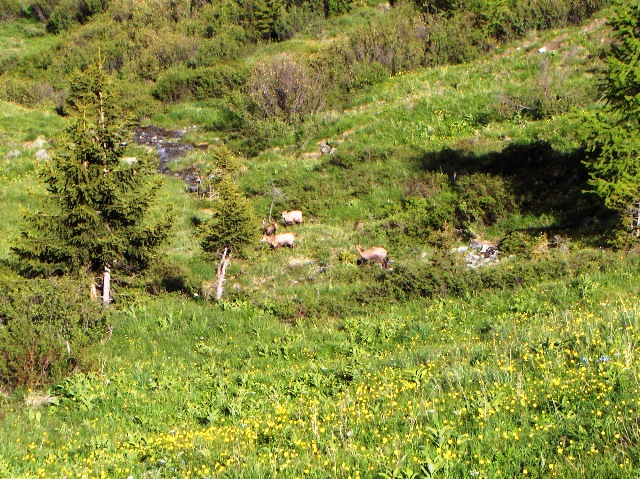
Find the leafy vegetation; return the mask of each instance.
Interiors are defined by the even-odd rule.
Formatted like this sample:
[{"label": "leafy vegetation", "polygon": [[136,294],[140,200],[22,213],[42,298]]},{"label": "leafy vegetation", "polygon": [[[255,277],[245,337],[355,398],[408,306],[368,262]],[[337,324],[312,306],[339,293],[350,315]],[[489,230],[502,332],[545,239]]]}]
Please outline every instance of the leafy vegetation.
[{"label": "leafy vegetation", "polygon": [[110,326],[107,312],[88,297],[85,284],[78,281],[56,279],[27,281],[23,279],[3,277],[0,284],[0,354],[2,358],[0,362],[0,384],[2,388],[26,387],[31,389],[42,388],[62,380],[72,373],[93,367],[91,355],[87,354],[88,347],[106,336]]},{"label": "leafy vegetation", "polygon": [[[585,149],[583,130],[589,119],[602,111],[600,80],[611,74],[611,45],[620,45],[612,18],[628,10],[602,2],[379,2],[282,0],[48,2],[1,3],[15,50],[1,53],[0,193],[8,218],[0,224],[0,429],[0,477],[346,477],[357,478],[498,477],[632,477],[638,474],[638,257],[632,250],[612,248],[609,241],[620,219],[603,197],[591,193],[593,149]],[[95,151],[124,171],[144,171],[154,148],[165,179],[152,187],[157,208],[147,210],[149,223],[163,222],[167,211],[175,213],[166,242],[134,248],[145,258],[143,267],[124,267],[114,279],[114,306],[104,309],[84,295],[85,276],[26,280],[15,275],[9,252],[19,244],[20,208],[38,212],[48,197],[37,177],[49,153],[59,165]],[[144,126],[135,132],[141,146],[114,133],[111,149],[90,141],[100,130],[88,84],[72,76],[94,64],[101,57],[113,86],[114,111],[127,111]],[[295,247],[274,249],[258,242],[261,217],[276,222],[280,210],[304,210],[305,224],[277,227],[296,234]],[[353,244],[385,246],[390,267],[359,263]],[[68,150],[59,132],[83,132]],[[87,110],[86,129],[73,130],[76,114]],[[134,236],[124,231],[118,244],[135,247]],[[88,228],[82,238],[95,245],[99,231]],[[224,298],[211,279],[223,273]],[[40,221],[41,234],[57,223]]]},{"label": "leafy vegetation", "polygon": [[127,124],[120,124],[122,113],[112,107],[106,82],[106,74],[100,64],[74,81],[68,101],[69,109],[80,113],[84,116],[73,121],[67,131],[68,137],[67,152],[59,154],[42,174],[47,187],[49,203],[44,211],[32,212],[27,219],[28,227],[23,230],[20,240],[13,249],[18,259],[18,269],[27,277],[87,273],[97,275],[109,269],[143,271],[148,265],[155,250],[168,234],[169,223],[167,219],[151,222],[148,218],[154,197],[153,190],[159,186],[159,178],[154,175],[150,155],[128,162],[122,159],[127,138]]},{"label": "leafy vegetation", "polygon": [[607,99],[607,112],[593,118],[587,127],[588,147],[593,154],[586,163],[591,175],[590,183],[595,191],[604,201],[607,206],[616,211],[620,218],[618,241],[629,243],[629,231],[636,237],[640,236],[640,193],[637,179],[638,169],[637,161],[640,145],[636,132],[638,128],[638,102],[637,98],[640,93],[640,71],[637,59],[640,52],[640,3],[618,4],[612,24],[615,40],[604,81],[603,89]]}]

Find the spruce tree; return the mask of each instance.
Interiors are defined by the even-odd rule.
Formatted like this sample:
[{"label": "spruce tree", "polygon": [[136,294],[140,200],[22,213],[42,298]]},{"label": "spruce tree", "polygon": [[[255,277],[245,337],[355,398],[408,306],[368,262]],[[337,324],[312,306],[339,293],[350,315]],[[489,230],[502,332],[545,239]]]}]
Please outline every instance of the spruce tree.
[{"label": "spruce tree", "polygon": [[204,251],[212,255],[218,261],[217,270],[217,282],[215,298],[219,302],[222,297],[226,271],[232,255],[236,253],[242,255],[248,245],[254,241],[257,222],[254,210],[250,202],[241,192],[235,180],[236,175],[240,165],[236,157],[232,155],[226,146],[222,145],[214,150],[211,157],[216,173],[216,182],[217,196],[213,201],[213,215],[207,222],[202,225],[201,236],[201,245]]},{"label": "spruce tree", "polygon": [[12,249],[17,256],[20,269],[27,276],[52,276],[85,273],[93,277],[103,275],[103,302],[110,303],[109,282],[111,272],[130,273],[142,271],[148,266],[158,246],[166,239],[170,226],[168,215],[153,215],[152,210],[156,204],[156,195],[162,179],[156,172],[155,161],[150,155],[142,155],[132,162],[123,161],[123,156],[131,134],[131,122],[117,108],[109,95],[109,77],[99,63],[74,77],[67,106],[71,114],[75,114],[63,137],[63,147],[44,167],[41,176],[48,193],[42,210],[28,214],[19,241]]},{"label": "spruce tree", "polygon": [[587,147],[589,155],[585,163],[590,175],[590,183],[595,193],[602,198],[606,206],[616,212],[620,219],[620,230],[624,234],[618,236],[629,240],[631,230],[633,239],[640,236],[640,136],[638,132],[640,128],[640,2],[636,0],[628,2],[618,2],[610,22],[614,38],[611,53],[607,60],[607,70],[602,83],[603,91],[607,101],[606,108],[587,123]]}]

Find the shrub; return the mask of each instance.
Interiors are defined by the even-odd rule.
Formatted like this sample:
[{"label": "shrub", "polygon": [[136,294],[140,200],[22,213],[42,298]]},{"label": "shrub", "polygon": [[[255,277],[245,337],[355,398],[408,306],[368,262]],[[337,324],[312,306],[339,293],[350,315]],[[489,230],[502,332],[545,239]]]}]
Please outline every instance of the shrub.
[{"label": "shrub", "polygon": [[341,67],[348,71],[351,78],[356,78],[356,71],[362,68],[362,64],[378,64],[384,68],[388,74],[394,74],[400,71],[417,67],[423,63],[424,55],[424,47],[423,40],[425,32],[424,25],[420,18],[411,14],[412,10],[403,8],[380,21],[362,26],[354,30],[346,40],[336,44],[329,49],[329,58],[334,57],[339,61]]},{"label": "shrub", "polygon": [[86,283],[71,279],[52,279],[32,280],[0,278],[0,385],[7,388],[24,387],[41,387],[59,380],[87,363],[86,353],[88,346],[104,338],[109,329],[109,317],[107,311],[88,296]]},{"label": "shrub", "polygon": [[568,24],[578,24],[608,4],[608,0],[534,0],[525,2],[519,1],[504,1],[482,0],[475,2],[466,2],[458,0],[416,0],[415,4],[425,13],[432,16],[441,16],[448,21],[459,15],[472,15],[474,24],[481,30],[497,39],[509,41],[522,36],[528,31],[564,26]]},{"label": "shrub", "polygon": [[524,254],[530,250],[535,241],[534,236],[529,232],[520,231],[516,230],[508,233],[499,243],[498,247],[501,253],[508,255],[513,254]]},{"label": "shrub", "polygon": [[262,114],[265,118],[278,119],[291,123],[303,120],[320,109],[323,104],[323,97],[321,85],[315,74],[304,64],[288,56],[280,56],[267,63],[260,64],[252,71],[249,87],[249,94],[256,110]]},{"label": "shrub", "polygon": [[378,161],[385,162],[389,161],[393,156],[394,150],[386,146],[374,145],[350,144],[346,144],[330,157],[330,163],[339,167],[349,169],[354,169],[365,164]]},{"label": "shrub", "polygon": [[388,78],[389,74],[382,64],[376,61],[370,62],[365,61],[355,62],[352,68],[352,80],[350,84],[351,87],[357,89],[361,89],[380,83]]},{"label": "shrub", "polygon": [[54,34],[58,34],[70,28],[78,19],[79,14],[78,7],[78,2],[74,0],[65,0],[53,10],[46,25],[47,31]]},{"label": "shrub", "polygon": [[57,34],[69,29],[76,23],[85,23],[90,16],[105,11],[108,6],[108,0],[63,0],[50,14],[47,24],[47,30],[51,33]]},{"label": "shrub", "polygon": [[350,10],[351,6],[351,0],[324,0],[325,14],[327,17],[340,15],[346,13]]},{"label": "shrub", "polygon": [[39,21],[43,23],[46,23],[54,10],[60,2],[60,0],[38,0],[40,1],[31,2],[27,9],[27,16],[31,18]]},{"label": "shrub", "polygon": [[389,222],[390,234],[394,236],[394,241],[404,241],[413,244],[417,243],[421,245],[428,244],[434,246],[446,247],[453,239],[454,232],[451,227],[455,218],[455,195],[450,191],[444,191],[436,196],[427,198],[409,197],[403,200],[402,211],[390,217]]},{"label": "shrub", "polygon": [[413,299],[437,297],[451,295],[458,296],[478,287],[479,282],[477,273],[472,270],[467,270],[462,262],[456,262],[457,257],[444,253],[434,262],[415,262],[396,266],[392,270],[380,272],[375,279],[375,283],[356,294],[357,301],[375,302],[380,300],[391,299],[403,302]]},{"label": "shrub", "polygon": [[157,100],[168,102],[174,102],[192,99],[197,100],[202,100],[210,98],[220,98],[226,96],[241,85],[245,79],[245,75],[242,69],[222,65],[215,67],[191,69],[193,70],[178,69],[170,71],[159,78],[152,93]]},{"label": "shrub", "polygon": [[213,37],[203,40],[199,46],[195,58],[196,65],[200,67],[214,66],[221,60],[236,60],[243,54],[249,41],[247,33],[242,27],[235,25],[230,25],[223,31],[218,33]]},{"label": "shrub", "polygon": [[464,226],[478,225],[485,226],[490,226],[500,219],[505,218],[507,214],[516,210],[516,200],[507,182],[502,177],[479,173],[474,174],[461,176],[455,183],[455,188],[458,193],[459,202],[457,207],[459,219]]},{"label": "shrub", "polygon": [[19,1],[15,0],[0,0],[0,22],[5,22],[15,20],[22,15],[22,7]]},{"label": "shrub", "polygon": [[578,278],[620,265],[621,260],[613,255],[608,255],[597,252],[592,253],[562,254],[520,262],[508,260],[496,265],[475,269],[467,268],[458,255],[451,255],[443,252],[432,262],[415,262],[396,266],[393,270],[381,271],[374,279],[371,284],[362,291],[355,293],[355,299],[360,302],[373,303],[392,300],[405,301],[413,299],[452,296],[460,297],[475,291],[486,289],[508,290],[519,286],[536,284],[542,281],[557,281],[566,278]]},{"label": "shrub", "polygon": [[489,51],[493,44],[475,22],[474,16],[466,11],[449,18],[437,15],[425,18],[424,35],[424,46],[427,58],[422,62],[426,65],[434,65],[452,63],[461,63],[470,61],[476,58],[480,53]]},{"label": "shrub", "polygon": [[200,287],[199,283],[193,276],[190,270],[182,264],[166,258],[155,260],[151,266],[148,273],[148,277],[147,290],[152,294],[160,294],[164,292],[173,293],[177,292],[186,294],[190,296],[199,291]]},{"label": "shrub", "polygon": [[32,107],[47,103],[52,103],[57,106],[62,104],[64,95],[63,92],[55,89],[47,82],[28,79],[28,78],[4,75],[0,79],[0,97],[6,101],[11,101],[25,106]]}]

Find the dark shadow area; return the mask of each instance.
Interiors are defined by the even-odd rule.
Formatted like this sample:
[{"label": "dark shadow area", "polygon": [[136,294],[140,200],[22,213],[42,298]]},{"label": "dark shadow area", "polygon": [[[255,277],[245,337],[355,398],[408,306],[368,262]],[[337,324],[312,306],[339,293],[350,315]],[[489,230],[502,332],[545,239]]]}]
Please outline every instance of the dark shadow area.
[{"label": "dark shadow area", "polygon": [[607,231],[613,218],[611,211],[607,209],[598,197],[584,191],[589,189],[587,172],[582,162],[586,154],[581,150],[565,153],[554,150],[548,142],[540,141],[529,144],[511,144],[501,151],[482,155],[468,155],[452,149],[446,149],[417,159],[417,168],[429,172],[441,172],[447,174],[454,185],[462,176],[477,173],[500,176],[508,181],[513,193],[517,198],[522,214],[549,215],[556,218],[556,224],[546,229],[556,233],[565,234],[570,231],[572,236],[599,237]]}]

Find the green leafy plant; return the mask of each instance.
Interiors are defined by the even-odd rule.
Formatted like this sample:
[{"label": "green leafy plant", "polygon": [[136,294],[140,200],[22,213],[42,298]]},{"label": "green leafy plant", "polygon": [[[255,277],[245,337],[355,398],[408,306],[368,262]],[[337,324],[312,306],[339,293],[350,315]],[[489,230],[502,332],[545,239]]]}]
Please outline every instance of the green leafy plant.
[{"label": "green leafy plant", "polygon": [[39,279],[6,279],[0,280],[0,375],[2,387],[12,389],[16,387],[41,388],[57,381],[76,370],[84,368],[91,364],[90,357],[86,352],[87,348],[107,335],[110,325],[108,313],[86,294],[86,285],[77,280],[52,278],[47,280]]},{"label": "green leafy plant", "polygon": [[640,90],[640,63],[637,58],[640,53],[640,4],[636,2],[617,3],[611,23],[615,39],[610,56],[607,61],[608,67],[603,79],[603,89],[608,102],[604,112],[590,117],[586,127],[586,143],[591,156],[584,162],[591,176],[590,183],[594,193],[604,200],[605,205],[615,211],[620,219],[620,233],[618,239],[622,242],[636,242],[640,235],[640,183],[637,179],[640,171],[637,159],[640,154],[640,142],[638,136],[640,105],[637,100]]},{"label": "green leafy plant", "polygon": [[46,210],[28,214],[19,243],[13,247],[21,271],[28,276],[51,276],[65,274],[76,274],[86,271],[93,275],[105,274],[103,284],[103,302],[109,303],[108,279],[111,269],[123,272],[141,271],[147,268],[157,248],[167,237],[170,225],[167,215],[152,216],[156,192],[161,178],[154,174],[155,167],[151,155],[143,155],[130,164],[122,160],[131,127],[126,119],[108,99],[107,75],[100,64],[86,73],[77,76],[68,99],[69,111],[82,112],[83,117],[74,121],[67,130],[65,150],[57,154],[45,167],[42,177],[49,194]]},{"label": "green leafy plant", "polygon": [[234,178],[240,167],[239,161],[225,145],[220,145],[212,156],[213,164],[213,169],[209,176],[215,181],[216,196],[212,201],[213,213],[210,219],[203,223],[200,230],[201,238],[201,245],[204,251],[219,259],[217,274],[215,299],[221,301],[226,272],[232,254],[244,255],[247,245],[254,241],[256,218],[251,204],[243,195],[235,182]]}]

